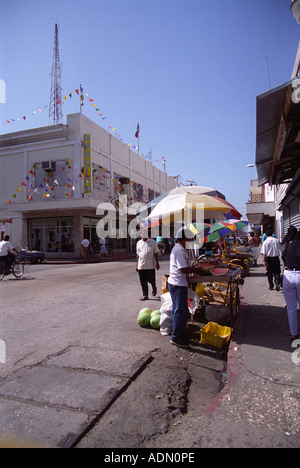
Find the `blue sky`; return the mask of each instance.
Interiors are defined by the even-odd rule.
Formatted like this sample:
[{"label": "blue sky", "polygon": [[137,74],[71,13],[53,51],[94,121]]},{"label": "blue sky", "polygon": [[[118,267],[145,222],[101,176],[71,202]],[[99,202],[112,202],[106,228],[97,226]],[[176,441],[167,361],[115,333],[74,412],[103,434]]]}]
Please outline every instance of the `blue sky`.
[{"label": "blue sky", "polygon": [[[146,156],[152,147],[153,162],[165,157],[168,174],[218,189],[243,215],[250,190],[250,178],[256,178],[256,171],[245,166],[255,161],[256,96],[268,90],[266,56],[268,60],[271,87],[275,87],[290,79],[300,37],[300,28],[290,11],[290,0],[146,0],[51,0],[0,0],[0,78],[6,83],[6,103],[0,103],[0,133],[8,133],[48,125],[48,108],[44,107],[49,105],[54,34],[54,25],[58,22],[63,95],[74,94],[63,103],[64,123],[67,113],[79,112],[79,99],[74,92],[80,84],[106,118],[102,120],[86,97],[83,113],[104,128],[113,127],[118,135],[128,144],[137,144],[135,133],[137,121],[140,125],[140,151]],[[163,168],[160,160],[156,167]]]}]

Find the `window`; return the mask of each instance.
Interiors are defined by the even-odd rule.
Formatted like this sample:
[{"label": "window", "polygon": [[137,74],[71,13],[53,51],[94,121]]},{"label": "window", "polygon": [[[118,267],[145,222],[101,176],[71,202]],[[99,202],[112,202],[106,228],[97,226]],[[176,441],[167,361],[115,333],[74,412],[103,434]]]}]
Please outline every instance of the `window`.
[{"label": "window", "polygon": [[44,198],[49,199],[62,199],[67,197],[74,198],[74,192],[72,189],[74,184],[73,179],[73,171],[67,160],[62,160],[60,161],[46,161],[34,164],[34,168],[31,172],[32,176],[29,193],[31,196],[33,201],[39,201]]},{"label": "window", "polygon": [[114,195],[116,195],[119,193],[122,195],[127,195],[127,198],[130,199],[130,183],[129,179],[115,172],[114,173],[113,181]]},{"label": "window", "polygon": [[143,187],[141,184],[134,182],[133,183],[133,200],[136,201],[143,203]]},{"label": "window", "polygon": [[50,253],[74,252],[74,217],[67,217],[65,218],[52,218],[30,219],[29,222],[29,249]]},{"label": "window", "polygon": [[107,172],[109,172],[101,166],[97,165],[98,164],[93,164],[92,167],[92,172],[93,188],[97,190],[101,190],[105,191],[110,188],[109,187],[108,178]]}]

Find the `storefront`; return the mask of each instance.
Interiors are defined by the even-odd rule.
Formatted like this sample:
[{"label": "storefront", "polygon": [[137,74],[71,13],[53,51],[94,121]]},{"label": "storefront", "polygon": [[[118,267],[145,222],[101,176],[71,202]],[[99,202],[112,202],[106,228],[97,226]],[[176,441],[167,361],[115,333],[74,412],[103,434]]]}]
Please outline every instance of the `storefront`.
[{"label": "storefront", "polygon": [[28,219],[28,228],[29,234],[28,238],[29,242],[29,250],[35,250],[50,254],[74,253],[74,217],[60,218],[44,218]]},{"label": "storefront", "polygon": [[[277,233],[279,237],[283,238],[291,224],[300,229],[300,174],[299,170],[300,164],[300,110],[299,91],[300,81],[297,77],[257,97],[257,125],[256,148],[256,164],[258,176],[258,182],[260,186],[267,183],[276,187],[275,208],[281,212],[283,216],[277,216]],[[281,188],[286,186],[283,195]]]}]

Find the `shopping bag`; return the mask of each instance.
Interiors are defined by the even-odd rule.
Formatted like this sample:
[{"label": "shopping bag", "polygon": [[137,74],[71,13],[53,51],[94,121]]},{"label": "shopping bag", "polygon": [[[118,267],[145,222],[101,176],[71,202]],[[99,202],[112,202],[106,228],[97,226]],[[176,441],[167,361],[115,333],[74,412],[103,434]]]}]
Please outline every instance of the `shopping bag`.
[{"label": "shopping bag", "polygon": [[172,300],[170,292],[167,292],[161,296],[161,306],[160,311],[161,315],[160,322],[160,333],[163,335],[170,335],[172,332],[173,327],[172,318]]},{"label": "shopping bag", "polygon": [[199,297],[195,290],[189,289],[188,290],[188,305],[189,311],[191,315],[195,315],[195,314],[199,307]]}]

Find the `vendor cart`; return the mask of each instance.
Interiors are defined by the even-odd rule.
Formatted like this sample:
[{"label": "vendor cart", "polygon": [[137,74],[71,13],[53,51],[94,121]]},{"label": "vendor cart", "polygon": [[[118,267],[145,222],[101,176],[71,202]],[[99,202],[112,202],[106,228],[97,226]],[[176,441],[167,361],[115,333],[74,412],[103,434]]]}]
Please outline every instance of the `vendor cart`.
[{"label": "vendor cart", "polygon": [[[212,269],[210,274],[200,275],[191,275],[189,278],[189,284],[192,289],[197,289],[197,285],[202,284],[202,297],[203,305],[209,304],[210,306],[223,307],[228,309],[227,318],[232,319],[237,314],[240,300],[239,295],[239,282],[242,276],[242,268],[227,265],[227,268],[219,269]],[[203,270],[206,271],[207,267]]]},{"label": "vendor cart", "polygon": [[38,251],[30,251],[23,249],[20,253],[20,260],[25,263],[30,264],[35,264],[43,262],[45,259],[45,253]]}]

